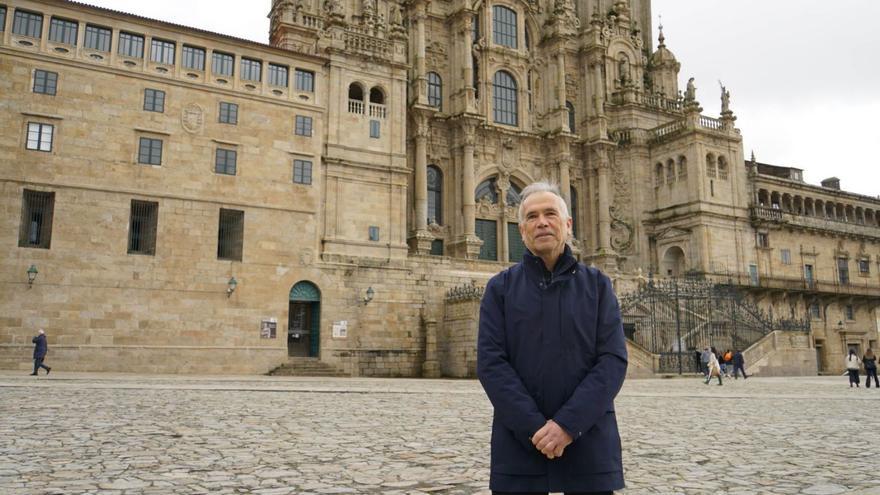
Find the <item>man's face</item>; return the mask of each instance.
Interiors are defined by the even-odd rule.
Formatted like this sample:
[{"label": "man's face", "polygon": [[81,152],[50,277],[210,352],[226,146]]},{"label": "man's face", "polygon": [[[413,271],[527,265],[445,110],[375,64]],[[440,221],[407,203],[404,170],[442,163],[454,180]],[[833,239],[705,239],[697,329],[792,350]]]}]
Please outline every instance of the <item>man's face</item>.
[{"label": "man's face", "polygon": [[565,243],[572,224],[571,218],[563,219],[560,207],[561,199],[553,193],[547,192],[540,192],[529,195],[523,203],[523,210],[524,222],[518,226],[524,243],[529,250],[535,255],[542,258],[549,256],[557,256],[563,252]]}]

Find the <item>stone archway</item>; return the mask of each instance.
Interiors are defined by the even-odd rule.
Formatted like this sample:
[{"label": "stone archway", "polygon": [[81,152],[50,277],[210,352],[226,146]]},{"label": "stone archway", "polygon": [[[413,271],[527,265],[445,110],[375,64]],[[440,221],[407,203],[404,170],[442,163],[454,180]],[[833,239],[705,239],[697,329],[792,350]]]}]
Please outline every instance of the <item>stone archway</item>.
[{"label": "stone archway", "polygon": [[662,275],[670,277],[679,277],[683,276],[686,270],[686,264],[685,255],[682,249],[677,246],[672,246],[667,249],[662,260]]},{"label": "stone archway", "polygon": [[320,347],[320,291],[315,285],[307,281],[300,281],[291,288],[289,295],[288,344],[288,355],[299,357],[319,357]]}]

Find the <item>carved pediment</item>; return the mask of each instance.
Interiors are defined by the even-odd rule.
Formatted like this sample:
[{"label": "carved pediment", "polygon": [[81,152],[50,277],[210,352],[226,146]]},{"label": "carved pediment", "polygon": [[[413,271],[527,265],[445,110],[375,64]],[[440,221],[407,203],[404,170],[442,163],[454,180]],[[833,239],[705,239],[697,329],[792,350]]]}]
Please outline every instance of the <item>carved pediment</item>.
[{"label": "carved pediment", "polygon": [[666,229],[659,232],[654,238],[659,241],[661,240],[676,239],[683,237],[690,237],[690,230],[681,229],[676,227],[671,227]]}]

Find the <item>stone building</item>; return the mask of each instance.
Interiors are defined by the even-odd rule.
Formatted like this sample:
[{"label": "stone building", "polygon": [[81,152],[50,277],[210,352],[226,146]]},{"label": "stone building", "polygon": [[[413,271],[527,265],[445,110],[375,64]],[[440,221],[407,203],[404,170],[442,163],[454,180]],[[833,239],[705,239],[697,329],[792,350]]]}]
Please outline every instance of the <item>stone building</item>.
[{"label": "stone building", "polygon": [[880,299],[880,200],[842,192],[836,184],[804,185],[798,170],[746,161],[727,93],[718,118],[702,115],[693,79],[679,91],[680,66],[660,31],[655,50],[649,0],[462,1],[276,0],[271,4],[269,45],[72,2],[53,0],[0,0],[0,220],[0,367],[27,367],[31,334],[45,327],[59,369],[171,372],[264,373],[288,361],[288,356],[311,356],[354,376],[467,376],[473,368],[473,319],[482,284],[524,252],[515,221],[520,190],[537,178],[559,182],[575,220],[572,245],[579,257],[612,275],[619,292],[636,288],[645,278],[696,275],[739,284],[767,309],[814,317],[811,341],[822,370],[837,371],[847,346],[877,347],[876,305]]}]

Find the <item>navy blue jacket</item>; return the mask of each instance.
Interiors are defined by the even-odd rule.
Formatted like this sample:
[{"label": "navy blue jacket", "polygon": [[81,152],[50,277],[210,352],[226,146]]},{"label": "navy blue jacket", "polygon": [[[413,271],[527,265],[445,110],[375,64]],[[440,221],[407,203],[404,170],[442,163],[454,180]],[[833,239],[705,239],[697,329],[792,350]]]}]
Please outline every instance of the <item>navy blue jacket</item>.
[{"label": "navy blue jacket", "polygon": [[48,346],[47,345],[47,340],[45,334],[40,334],[33,338],[32,341],[35,345],[33,356],[34,359],[40,359],[45,357],[47,353]]},{"label": "navy blue jacket", "polygon": [[[542,260],[527,252],[522,262],[494,276],[487,285],[480,309],[477,374],[494,408],[492,431],[490,489],[497,491],[525,491],[544,492],[617,490],[624,487],[620,442],[613,401],[624,381],[627,364],[627,353],[618,303],[609,278],[597,270],[577,263],[567,245],[548,282]],[[558,459],[550,460],[532,445],[530,437],[551,418],[575,439]]]}]

